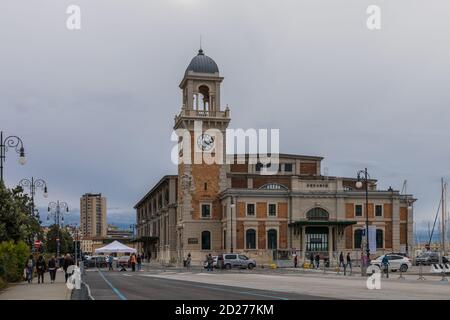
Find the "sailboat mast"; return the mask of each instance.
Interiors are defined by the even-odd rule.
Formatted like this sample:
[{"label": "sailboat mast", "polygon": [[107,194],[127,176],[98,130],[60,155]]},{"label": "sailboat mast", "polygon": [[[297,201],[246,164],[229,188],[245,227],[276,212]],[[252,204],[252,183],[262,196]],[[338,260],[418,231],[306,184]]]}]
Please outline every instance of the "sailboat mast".
[{"label": "sailboat mast", "polygon": [[440,263],[443,263],[442,258],[445,254],[445,210],[446,212],[445,206],[446,208],[445,199],[445,189],[444,180],[445,179],[441,178],[442,192],[442,208],[441,206],[442,211],[441,230],[441,243],[442,241],[441,249],[442,253],[441,254]]}]

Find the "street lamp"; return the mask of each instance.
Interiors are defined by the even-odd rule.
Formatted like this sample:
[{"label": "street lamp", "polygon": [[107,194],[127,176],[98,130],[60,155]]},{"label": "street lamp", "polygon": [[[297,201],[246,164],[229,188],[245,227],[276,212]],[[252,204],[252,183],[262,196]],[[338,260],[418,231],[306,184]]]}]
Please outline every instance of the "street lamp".
[{"label": "street lamp", "polygon": [[367,262],[371,261],[370,260],[370,256],[369,237],[369,230],[368,232],[369,227],[368,206],[368,186],[370,178],[366,168],[363,170],[359,170],[357,174],[357,179],[356,186],[359,190],[360,189],[365,185],[365,195],[366,201],[365,205],[366,221],[366,229],[365,233],[366,237],[366,248]]},{"label": "street lamp", "polygon": [[[19,185],[23,188],[29,188],[30,190],[31,200],[32,210],[31,210],[33,217],[35,213],[35,207],[34,198],[36,190],[36,188],[40,188],[43,192],[43,197],[46,198],[48,197],[48,193],[47,186],[46,182],[42,179],[36,179],[35,181],[34,177],[31,177],[31,180],[27,179],[26,178],[19,181]],[[36,216],[39,217],[39,215]]]},{"label": "street lamp", "polygon": [[14,148],[19,155],[19,162],[22,166],[26,163],[25,152],[22,140],[19,137],[15,136],[9,136],[4,139],[3,138],[3,131],[0,131],[0,182],[2,183],[4,182],[3,177],[3,162],[5,161],[6,157],[6,153],[8,150],[8,148]]},{"label": "street lamp", "polygon": [[[64,210],[67,214],[69,211],[69,207],[67,203],[65,202],[60,202],[59,200],[56,202],[50,202],[48,205],[48,211],[47,220],[49,220],[51,215],[53,216],[55,224],[57,227],[56,250],[57,248],[56,256],[59,257],[60,245],[60,226],[64,224]],[[63,211],[60,210],[62,209]]]}]

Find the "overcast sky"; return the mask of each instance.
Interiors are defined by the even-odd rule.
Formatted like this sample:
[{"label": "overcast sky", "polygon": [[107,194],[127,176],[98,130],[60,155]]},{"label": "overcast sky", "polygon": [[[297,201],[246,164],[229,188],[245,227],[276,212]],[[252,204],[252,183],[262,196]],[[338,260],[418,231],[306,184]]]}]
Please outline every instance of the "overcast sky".
[{"label": "overcast sky", "polygon": [[[125,1],[103,0],[40,0],[38,6],[32,1],[0,1],[0,128],[7,134],[16,134],[23,138],[28,156],[28,164],[21,168],[14,153],[8,152],[5,173],[6,185],[13,186],[23,177],[43,178],[48,182],[50,200],[64,200],[72,206],[72,221],[78,221],[79,196],[86,192],[101,192],[108,198],[108,218],[109,222],[132,223],[135,217],[133,206],[163,175],[176,173],[176,167],[170,162],[171,136],[174,115],[180,111],[181,95],[178,85],[191,58],[196,55],[201,34],[205,53],[216,61],[225,79],[222,86],[222,106],[229,105],[232,117],[231,128],[280,128],[281,152],[325,156],[324,165],[333,176],[355,176],[357,171],[367,166],[372,177],[379,180],[379,187],[400,189],[404,180],[408,180],[408,190],[418,198],[415,208],[415,218],[418,222],[434,219],[440,195],[440,176],[450,177],[449,119],[450,84],[450,3],[445,1],[312,0],[308,1],[214,0],[129,0]],[[366,10],[370,3],[381,6],[381,30],[371,31],[366,28]],[[71,3],[81,7],[81,30],[69,31],[66,27],[66,9]],[[37,205],[45,208],[48,201],[38,196]]]}]

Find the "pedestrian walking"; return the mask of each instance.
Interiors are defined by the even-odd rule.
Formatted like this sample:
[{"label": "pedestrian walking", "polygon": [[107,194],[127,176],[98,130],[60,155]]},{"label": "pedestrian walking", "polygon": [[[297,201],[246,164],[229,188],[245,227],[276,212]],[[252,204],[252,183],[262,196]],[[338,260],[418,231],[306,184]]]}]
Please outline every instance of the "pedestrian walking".
[{"label": "pedestrian walking", "polygon": [[114,258],[111,254],[108,258],[108,261],[109,271],[113,271],[114,270],[113,267]]},{"label": "pedestrian walking", "polygon": [[142,256],[139,254],[137,257],[137,270],[140,271],[141,271],[142,267]]},{"label": "pedestrian walking", "polygon": [[132,270],[134,273],[136,270],[136,255],[133,253],[130,258],[130,262]]},{"label": "pedestrian walking", "polygon": [[314,268],[314,255],[312,251],[309,256],[310,260],[310,269],[311,267]]},{"label": "pedestrian walking", "polygon": [[33,277],[33,272],[35,265],[35,261],[33,255],[30,255],[26,262],[25,267],[26,272],[25,272],[28,283],[32,283]]},{"label": "pedestrian walking", "polygon": [[340,252],[339,259],[339,269],[341,266],[345,268],[345,265],[343,252]]},{"label": "pedestrian walking", "polygon": [[40,284],[42,279],[42,283],[44,283],[44,274],[46,271],[46,263],[42,255],[39,255],[39,256],[36,263],[36,269],[38,277],[38,284]]},{"label": "pedestrian walking", "polygon": [[315,259],[316,264],[316,268],[319,269],[320,267],[320,255],[318,254],[316,254]]},{"label": "pedestrian walking", "polygon": [[213,264],[214,260],[211,255],[210,253],[207,257],[207,271],[213,271]]},{"label": "pedestrian walking", "polygon": [[387,255],[384,255],[382,259],[382,264],[384,271],[385,275],[386,273],[386,278],[389,278],[389,261],[387,257]]},{"label": "pedestrian walking", "polygon": [[188,253],[188,255],[186,261],[186,266],[189,271],[191,268],[191,253]]},{"label": "pedestrian walking", "polygon": [[298,260],[298,258],[296,254],[294,252],[294,268],[297,268]]},{"label": "pedestrian walking", "polygon": [[50,260],[48,262],[48,269],[50,276],[51,283],[54,283],[56,275],[56,260],[54,256],[52,256]]},{"label": "pedestrian walking", "polygon": [[346,258],[346,266],[350,268],[350,275],[352,275],[352,260],[350,254],[350,252],[348,252]]},{"label": "pedestrian walking", "polygon": [[69,266],[74,265],[74,262],[70,254],[67,253],[64,258],[63,263],[63,269],[65,273],[65,281],[66,283],[68,279],[71,274],[68,273],[68,270]]}]

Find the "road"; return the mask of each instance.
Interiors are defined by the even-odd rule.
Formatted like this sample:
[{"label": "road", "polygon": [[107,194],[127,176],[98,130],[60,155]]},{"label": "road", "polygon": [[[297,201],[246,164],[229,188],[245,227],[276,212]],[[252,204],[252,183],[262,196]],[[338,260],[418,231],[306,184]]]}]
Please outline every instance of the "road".
[{"label": "road", "polygon": [[124,272],[100,270],[95,270],[91,269],[86,271],[85,275],[83,275],[83,281],[88,284],[92,297],[97,300],[208,300],[311,300],[324,299],[322,298],[310,295],[264,290],[250,289],[241,287],[210,284],[179,280],[165,279],[152,276],[153,272]]}]

